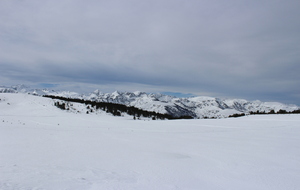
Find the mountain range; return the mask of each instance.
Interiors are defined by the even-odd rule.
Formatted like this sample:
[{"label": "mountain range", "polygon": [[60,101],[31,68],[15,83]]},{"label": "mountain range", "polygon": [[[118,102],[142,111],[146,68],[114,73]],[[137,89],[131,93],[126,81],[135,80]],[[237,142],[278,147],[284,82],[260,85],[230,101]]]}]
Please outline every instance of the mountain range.
[{"label": "mountain range", "polygon": [[300,107],[293,105],[289,105],[277,102],[262,102],[258,100],[254,101],[249,101],[242,99],[225,99],[203,96],[181,98],[157,93],[133,92],[122,92],[116,91],[112,93],[104,93],[98,90],[85,94],[67,91],[57,91],[49,89],[34,89],[24,85],[17,85],[9,87],[0,86],[0,93],[24,93],[41,96],[46,95],[50,95],[71,98],[75,98],[100,102],[105,102],[121,104],[138,108],[148,111],[153,111],[159,113],[171,115],[175,117],[188,116],[195,118],[225,118],[234,114],[246,114],[253,112],[267,113],[273,110],[277,112],[280,110],[284,110],[289,112],[300,109]]}]

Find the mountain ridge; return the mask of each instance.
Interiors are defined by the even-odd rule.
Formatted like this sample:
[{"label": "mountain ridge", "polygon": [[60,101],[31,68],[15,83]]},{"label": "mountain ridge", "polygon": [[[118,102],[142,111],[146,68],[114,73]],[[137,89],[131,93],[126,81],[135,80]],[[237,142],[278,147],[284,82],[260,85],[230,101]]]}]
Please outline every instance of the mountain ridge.
[{"label": "mountain ridge", "polygon": [[243,99],[224,99],[204,96],[200,96],[184,98],[180,98],[173,96],[156,93],[149,93],[137,91],[135,92],[124,92],[116,91],[112,93],[104,93],[99,90],[96,90],[90,93],[84,94],[80,94],[76,92],[64,91],[58,91],[47,89],[33,89],[25,85],[17,85],[9,87],[0,86],[0,93],[27,93],[40,96],[47,95],[59,96],[69,98],[76,98],[100,102],[105,102],[121,104],[138,108],[148,111],[151,111],[163,114],[169,114],[175,117],[188,116],[195,118],[225,118],[235,114],[248,114],[252,112],[268,113],[272,110],[276,112],[280,110],[290,111],[299,110],[300,107],[293,105],[289,105],[277,102],[262,102],[258,100],[254,101],[250,101]]}]

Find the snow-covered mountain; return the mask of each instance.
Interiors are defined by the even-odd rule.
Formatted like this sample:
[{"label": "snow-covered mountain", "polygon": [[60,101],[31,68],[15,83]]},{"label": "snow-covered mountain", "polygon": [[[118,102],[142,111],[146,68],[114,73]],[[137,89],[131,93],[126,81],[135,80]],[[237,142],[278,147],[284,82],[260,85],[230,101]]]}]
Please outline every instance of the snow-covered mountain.
[{"label": "snow-covered mountain", "polygon": [[67,97],[78,98],[82,96],[79,93],[67,91],[57,91],[50,89],[44,89],[32,88],[29,86],[27,86],[22,84],[20,85],[16,85],[9,87],[4,86],[0,86],[0,93],[27,93],[29,94],[42,96],[43,95],[54,95],[58,96]]},{"label": "snow-covered mountain", "polygon": [[101,102],[108,102],[122,104],[129,106],[133,106],[145,110],[165,114],[169,114],[175,117],[186,116],[191,116],[195,118],[219,118],[228,117],[229,115],[253,112],[270,112],[272,109],[276,112],[280,110],[292,111],[300,109],[300,107],[293,105],[288,105],[276,102],[249,101],[242,99],[224,99],[202,96],[186,98],[179,98],[172,96],[162,94],[158,94],[141,92],[122,92],[116,91],[112,93],[103,93],[98,90],[88,94],[80,94],[75,92],[63,91],[57,91],[46,89],[32,89],[29,87],[22,85],[15,85],[17,86],[8,87],[0,86],[0,92],[5,93],[27,93],[35,95],[52,95],[71,98],[76,98]]},{"label": "snow-covered mountain", "polygon": [[188,115],[197,118],[205,118],[203,117],[213,118],[211,117],[218,118],[227,117],[230,115],[238,113],[261,112],[269,112],[273,109],[276,113],[279,109],[289,111],[297,110],[300,108],[295,105],[288,105],[276,102],[249,101],[242,99],[222,99],[210,97],[201,96],[189,98],[179,98],[167,95],[159,94],[149,94],[142,92],[116,92],[104,94],[98,91],[83,96],[84,99],[105,102],[111,102],[116,103],[123,104],[140,108],[145,110],[158,112],[170,114],[177,117],[184,116]]}]

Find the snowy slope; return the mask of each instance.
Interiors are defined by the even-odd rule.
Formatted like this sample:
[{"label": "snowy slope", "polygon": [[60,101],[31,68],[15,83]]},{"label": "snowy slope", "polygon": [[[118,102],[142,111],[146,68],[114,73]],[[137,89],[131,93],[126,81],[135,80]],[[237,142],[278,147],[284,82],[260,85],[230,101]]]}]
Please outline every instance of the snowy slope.
[{"label": "snowy slope", "polygon": [[[276,190],[289,189],[294,190],[300,188],[300,148],[300,115],[260,115],[237,118],[210,120],[142,121],[124,117],[114,117],[104,114],[88,114],[63,111],[53,106],[53,100],[26,94],[0,94],[0,190],[7,190],[24,189],[55,190],[59,189],[72,190],[93,189],[97,190],[130,189],[156,190],[193,189],[215,190],[220,189],[241,190]],[[85,108],[76,105],[77,110]]]},{"label": "snowy slope", "polygon": [[300,109],[297,105],[287,105],[276,102],[271,102],[249,101],[241,99],[222,99],[202,96],[189,98],[181,98],[160,94],[156,94],[141,92],[123,92],[103,93],[98,90],[88,94],[79,94],[75,92],[63,91],[59,92],[46,89],[31,89],[23,85],[18,85],[13,87],[0,87],[0,92],[17,92],[44,95],[52,95],[73,98],[77,98],[102,102],[109,102],[127,105],[128,106],[132,106],[143,109],[143,110],[152,111],[165,114],[166,113],[176,117],[185,116],[191,116],[195,118],[223,118],[238,113],[246,113],[259,111],[260,112],[270,112],[272,109],[276,112],[280,110],[292,111]]}]

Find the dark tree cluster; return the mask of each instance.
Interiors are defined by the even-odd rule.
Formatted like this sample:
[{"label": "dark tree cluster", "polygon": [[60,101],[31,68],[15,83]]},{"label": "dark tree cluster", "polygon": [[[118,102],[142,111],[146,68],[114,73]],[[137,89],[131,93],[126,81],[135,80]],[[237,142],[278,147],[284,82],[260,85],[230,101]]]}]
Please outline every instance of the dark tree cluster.
[{"label": "dark tree cluster", "polygon": [[263,112],[258,111],[254,112],[250,112],[250,115],[265,114],[299,114],[300,112],[300,108],[299,110],[289,111],[284,110],[280,109],[280,110],[276,112],[273,110],[271,110],[268,112],[263,111]]},{"label": "dark tree cluster", "polygon": [[294,114],[300,114],[300,108],[299,110],[295,110],[290,113]]},{"label": "dark tree cluster", "polygon": [[[77,103],[86,104],[88,108],[92,107],[96,109],[100,109],[115,116],[121,116],[122,113],[128,113],[126,114],[131,115],[135,118],[133,119],[138,119],[141,117],[152,118],[152,120],[161,119],[159,120],[170,119],[192,119],[194,118],[190,116],[172,117],[171,115],[167,114],[163,114],[151,111],[146,111],[132,106],[128,106],[121,104],[112,103],[106,102],[99,102],[74,98],[69,98],[57,96],[49,95],[44,95],[44,97],[61,100],[69,102],[73,102]],[[61,109],[67,109],[65,103],[61,103],[57,102],[54,104]]]},{"label": "dark tree cluster", "polygon": [[63,110],[67,110],[67,108],[65,103],[55,102],[54,105],[59,108]]},{"label": "dark tree cluster", "polygon": [[[279,111],[275,112],[274,110],[270,110],[269,112],[262,111],[258,111],[258,110],[255,112],[252,111],[248,114],[251,115],[258,115],[273,114],[300,114],[300,108],[299,110],[289,111],[284,110],[280,109]],[[244,113],[240,113],[242,114],[235,114],[228,116],[231,117],[241,117],[247,115]]]},{"label": "dark tree cluster", "polygon": [[228,116],[231,117],[240,117],[245,116],[245,113],[240,113],[242,114],[235,114]]}]

